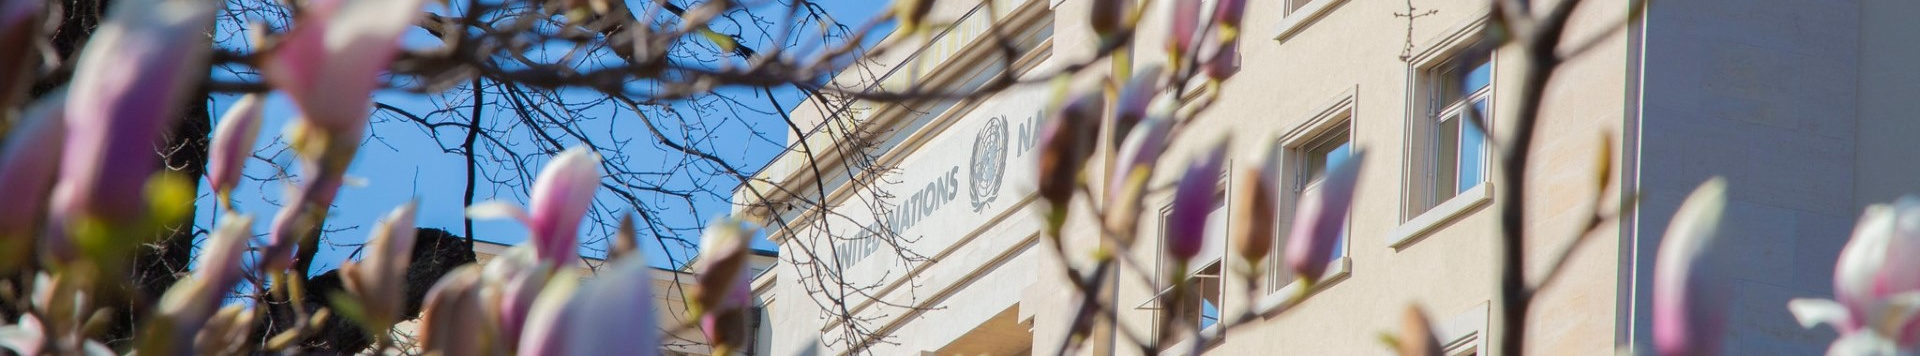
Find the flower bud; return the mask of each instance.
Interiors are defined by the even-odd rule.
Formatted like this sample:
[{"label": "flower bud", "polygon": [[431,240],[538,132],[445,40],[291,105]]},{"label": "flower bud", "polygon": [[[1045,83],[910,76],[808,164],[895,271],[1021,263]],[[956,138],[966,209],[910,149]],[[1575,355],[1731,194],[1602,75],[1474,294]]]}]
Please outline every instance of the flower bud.
[{"label": "flower bud", "polygon": [[473,265],[465,265],[455,269],[440,279],[427,293],[421,318],[419,347],[428,354],[455,355],[481,355],[497,353],[497,348],[492,321],[487,312],[488,300],[482,292],[484,287],[481,278],[481,268]]},{"label": "flower bud", "polygon": [[417,201],[410,201],[391,212],[385,219],[377,224],[367,244],[367,255],[357,262],[351,261],[344,263],[340,268],[345,286],[358,302],[371,329],[381,330],[400,320],[405,308],[406,275],[418,231],[414,223]]},{"label": "flower bud", "polygon": [[1675,214],[1656,258],[1652,311],[1655,349],[1661,355],[1717,355],[1725,332],[1725,304],[1730,296],[1723,277],[1718,274],[1713,255],[1726,202],[1726,190],[1724,180],[1716,178],[1703,184],[1692,193]]},{"label": "flower bud", "polygon": [[1237,41],[1220,43],[1218,49],[1207,61],[1204,68],[1205,74],[1211,79],[1215,81],[1225,80],[1237,71],[1238,67],[1238,45]]},{"label": "flower bud", "polygon": [[499,202],[488,202],[470,207],[468,214],[475,218],[489,218],[510,217],[520,220],[529,227],[533,244],[540,259],[558,266],[571,265],[578,256],[578,228],[591,205],[601,177],[599,156],[587,147],[574,147],[556,156],[538,176],[531,194],[530,213],[510,204]]},{"label": "flower bud", "polygon": [[1123,134],[1132,132],[1132,128],[1148,115],[1155,98],[1162,93],[1163,67],[1153,65],[1138,69],[1122,88],[1115,104],[1115,132]]},{"label": "flower bud", "polygon": [[1222,29],[1221,36],[1221,41],[1230,42],[1236,38],[1241,25],[1246,5],[1246,0],[1220,0],[1215,4],[1214,21]]},{"label": "flower bud", "polygon": [[925,21],[931,10],[935,0],[897,0],[893,3],[892,10],[894,17],[900,22],[900,28],[904,29],[909,34],[921,31],[926,24]]},{"label": "flower bud", "polygon": [[356,144],[365,131],[372,106],[371,92],[383,84],[379,76],[400,51],[400,36],[425,15],[424,0],[316,0],[308,3],[294,23],[293,28],[270,54],[263,66],[268,83],[287,94],[304,115],[302,121],[334,138],[333,142]]},{"label": "flower bud", "polygon": [[714,348],[713,355],[730,355],[732,350],[752,347],[748,342],[748,336],[752,332],[750,324],[751,290],[749,279],[745,275],[735,279],[724,302],[717,307],[703,311],[700,317],[700,325],[708,345]]},{"label": "flower bud", "polygon": [[1320,184],[1320,188],[1309,192],[1298,201],[1284,258],[1290,269],[1299,277],[1311,281],[1316,281],[1322,277],[1333,258],[1333,251],[1341,241],[1353,198],[1359,171],[1365,159],[1365,152],[1355,152],[1349,159],[1330,169]]},{"label": "flower bud", "polygon": [[559,277],[540,296],[534,307],[521,340],[518,354],[524,356],[568,355],[609,355],[630,353],[634,350],[656,350],[661,347],[658,331],[659,320],[655,318],[651,301],[657,297],[652,293],[652,269],[639,257],[610,263],[598,278],[581,283],[575,291]]},{"label": "flower bud", "polygon": [[1203,1],[1193,0],[1174,0],[1174,9],[1171,13],[1170,30],[1167,40],[1172,70],[1176,73],[1185,73],[1182,59],[1194,48],[1194,44],[1202,33],[1199,32],[1200,8]]},{"label": "flower bud", "polygon": [[1090,4],[1089,23],[1095,33],[1103,38],[1109,38],[1124,28],[1126,19],[1132,6],[1131,1],[1127,0],[1095,0]]},{"label": "flower bud", "polygon": [[54,94],[34,105],[8,136],[4,145],[0,150],[0,197],[6,197],[11,202],[0,205],[0,273],[8,273],[30,261],[37,232],[45,212],[46,203],[59,163],[66,126],[62,114],[64,107],[64,95]]},{"label": "flower bud", "polygon": [[1418,306],[1409,306],[1403,314],[1401,331],[1396,339],[1398,355],[1403,356],[1442,356],[1445,351],[1433,331],[1430,322],[1423,311]]},{"label": "flower bud", "polygon": [[31,80],[33,64],[37,62],[37,46],[34,42],[44,36],[39,33],[42,26],[40,18],[45,11],[45,1],[26,0],[0,2],[0,48],[9,49],[0,54],[0,108],[10,108],[21,97]]},{"label": "flower bud", "polygon": [[1219,194],[1218,186],[1228,144],[1227,140],[1222,140],[1192,164],[1177,184],[1166,230],[1167,245],[1166,250],[1175,261],[1184,262],[1193,259],[1205,245],[1207,219],[1218,202]]},{"label": "flower bud", "polygon": [[746,278],[744,274],[749,256],[749,242],[756,230],[743,222],[729,218],[717,220],[709,225],[702,239],[700,255],[694,265],[698,287],[695,294],[697,305],[701,310],[710,310],[720,307],[738,280]]},{"label": "flower bud", "polygon": [[221,218],[218,228],[210,233],[190,277],[176,283],[162,296],[158,306],[158,313],[163,319],[156,322],[167,323],[168,327],[149,327],[148,341],[143,341],[142,349],[154,349],[181,354],[194,354],[195,339],[202,327],[220,307],[222,301],[242,277],[242,258],[252,237],[252,217],[229,213]]},{"label": "flower bud", "polygon": [[615,260],[627,257],[638,253],[638,237],[637,228],[633,219],[633,214],[622,214],[622,216],[609,250],[609,260]]},{"label": "flower bud", "polygon": [[1130,246],[1136,239],[1137,219],[1141,212],[1141,204],[1160,156],[1164,152],[1168,135],[1172,125],[1170,117],[1171,104],[1164,103],[1155,110],[1156,114],[1146,118],[1129,133],[1120,147],[1110,181],[1104,216],[1106,226],[1121,244]]},{"label": "flower bud", "polygon": [[1064,219],[1064,212],[1081,179],[1080,174],[1093,152],[1103,103],[1102,95],[1098,93],[1090,93],[1080,96],[1057,112],[1045,125],[1042,131],[1039,144],[1038,173],[1039,179],[1038,194],[1051,204],[1059,219]]},{"label": "flower bud", "polygon": [[[1229,219],[1230,229],[1229,238],[1233,246],[1248,267],[1257,267],[1272,249],[1276,237],[1277,195],[1274,184],[1278,177],[1279,158],[1283,148],[1275,142],[1262,166],[1244,169],[1237,183],[1236,198],[1230,201],[1233,205],[1229,210],[1234,216]],[[1262,269],[1255,268],[1250,270],[1256,272]]]},{"label": "flower bud", "polygon": [[250,157],[259,133],[262,119],[261,97],[258,93],[242,97],[229,108],[214,131],[209,149],[209,157],[207,169],[207,178],[210,188],[214,190],[220,204],[231,211],[232,207],[230,192],[239,182],[245,163]]},{"label": "flower bud", "polygon": [[180,105],[189,101],[189,92],[202,79],[211,47],[206,33],[212,24],[215,7],[211,1],[136,1],[116,4],[106,22],[100,25],[78,56],[64,114],[67,136],[64,144],[60,173],[51,203],[54,228],[64,229],[90,219],[118,227],[148,219],[145,197],[149,178],[158,170],[161,157],[153,151],[176,123]]}]

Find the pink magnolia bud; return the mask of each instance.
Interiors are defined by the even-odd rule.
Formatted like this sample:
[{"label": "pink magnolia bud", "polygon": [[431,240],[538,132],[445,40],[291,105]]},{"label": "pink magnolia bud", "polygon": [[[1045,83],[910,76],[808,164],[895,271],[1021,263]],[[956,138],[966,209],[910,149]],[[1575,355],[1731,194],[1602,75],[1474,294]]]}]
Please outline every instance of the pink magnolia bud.
[{"label": "pink magnolia bud", "polygon": [[697,305],[702,310],[711,310],[722,307],[726,297],[737,284],[737,280],[743,280],[749,256],[749,242],[756,230],[744,222],[729,218],[717,220],[710,224],[702,238],[700,255],[694,265],[698,287],[695,294]]},{"label": "pink magnolia bud", "polygon": [[64,95],[55,94],[34,105],[10,134],[0,152],[0,197],[6,197],[9,203],[0,205],[0,271],[6,270],[5,265],[26,261],[29,257],[35,232],[44,216],[45,206],[59,163],[65,131],[65,124],[62,114],[65,102]]},{"label": "pink magnolia bud", "polygon": [[482,282],[480,267],[473,265],[467,265],[456,268],[440,279],[427,293],[421,318],[419,347],[428,354],[455,355],[485,355],[499,353],[493,327],[489,313],[485,312],[488,302],[483,292],[485,286]]},{"label": "pink magnolia bud", "polygon": [[1284,256],[1289,268],[1300,277],[1314,282],[1323,275],[1333,258],[1333,252],[1339,243],[1344,230],[1354,196],[1360,169],[1365,159],[1365,152],[1355,152],[1349,159],[1332,168],[1323,179],[1319,189],[1309,192],[1298,201]]},{"label": "pink magnolia bud", "polygon": [[1206,75],[1213,80],[1217,81],[1226,79],[1236,72],[1238,68],[1238,45],[1236,40],[1219,44],[1218,50],[1209,58],[1205,64],[1204,70]]},{"label": "pink magnolia bud", "polygon": [[99,27],[79,55],[66,106],[65,119],[68,134],[52,202],[56,229],[90,218],[119,225],[147,219],[144,194],[148,179],[159,167],[160,156],[154,151],[177,120],[180,105],[188,101],[188,91],[205,76],[205,64],[211,49],[207,33],[212,23],[215,3],[202,1],[137,1],[116,4],[109,19]]},{"label": "pink magnolia bud", "polygon": [[0,108],[12,107],[32,80],[29,79],[37,56],[35,41],[43,36],[38,33],[42,26],[40,18],[44,11],[45,1],[31,0],[0,1],[0,48],[9,49],[0,53]]},{"label": "pink magnolia bud", "polygon": [[530,213],[508,203],[494,202],[479,204],[469,208],[469,215],[478,218],[490,218],[511,217],[520,220],[529,227],[531,238],[539,259],[560,266],[570,265],[578,255],[578,229],[592,202],[601,179],[599,155],[586,147],[574,147],[556,156],[536,179],[531,195]]},{"label": "pink magnolia bud", "polygon": [[550,263],[535,261],[533,266],[526,270],[519,271],[501,284],[497,298],[499,318],[502,333],[509,336],[503,340],[509,348],[516,347],[519,340],[516,336],[522,333],[526,324],[528,314],[540,293],[546,287],[555,267]]},{"label": "pink magnolia bud", "polygon": [[652,291],[652,270],[643,259],[635,257],[613,262],[598,277],[580,284],[577,290],[571,290],[559,277],[543,292],[529,316],[529,321],[522,335],[518,354],[523,356],[628,354],[638,350],[658,350],[661,346],[652,300],[656,298]]},{"label": "pink magnolia bud", "polygon": [[1194,44],[1200,36],[1199,27],[1200,13],[1202,1],[1196,0],[1175,0],[1173,5],[1175,10],[1171,12],[1170,29],[1167,40],[1169,54],[1176,60],[1169,62],[1175,64],[1173,70],[1177,73],[1184,73],[1178,59],[1182,58],[1194,48]]},{"label": "pink magnolia bud", "polygon": [[1207,219],[1218,202],[1220,173],[1225,160],[1225,155],[1228,145],[1226,140],[1221,140],[1204,155],[1195,161],[1178,182],[1167,222],[1166,234],[1168,255],[1177,261],[1185,262],[1195,257],[1205,244]]},{"label": "pink magnolia bud", "polygon": [[193,276],[173,285],[161,299],[158,311],[171,324],[171,328],[154,328],[155,332],[171,330],[171,334],[148,334],[147,338],[165,338],[164,342],[147,341],[147,345],[165,345],[144,347],[161,347],[174,354],[193,354],[197,333],[219,308],[223,300],[242,277],[242,258],[252,237],[252,217],[228,213],[221,218],[218,228],[210,233],[193,269]]},{"label": "pink magnolia bud", "polygon": [[1219,0],[1215,5],[1214,20],[1223,30],[1222,39],[1226,41],[1231,41],[1232,35],[1236,34],[1242,21],[1246,5],[1246,0]]},{"label": "pink magnolia bud", "polygon": [[383,84],[379,77],[400,50],[399,37],[424,15],[424,0],[316,0],[310,2],[289,32],[263,65],[267,79],[276,88],[286,93],[304,114],[303,120],[331,137],[329,141],[358,143],[366,128],[371,108],[371,92]]},{"label": "pink magnolia bud", "polygon": [[591,204],[601,178],[599,156],[587,147],[576,147],[567,150],[555,158],[539,176],[532,191],[531,214],[529,221],[539,254],[543,259],[559,266],[569,265],[578,256],[577,237],[580,224]]},{"label": "pink magnolia bud", "polygon": [[1115,107],[1116,133],[1130,133],[1133,127],[1148,115],[1155,98],[1161,95],[1163,83],[1163,67],[1153,65],[1139,69],[1121,89]]},{"label": "pink magnolia bud", "polygon": [[1132,6],[1131,1],[1125,0],[1094,0],[1090,5],[1089,22],[1095,33],[1104,38],[1110,37],[1122,29]]},{"label": "pink magnolia bud", "polygon": [[738,350],[744,347],[750,347],[747,335],[751,334],[750,322],[752,302],[749,279],[745,275],[735,278],[724,302],[714,308],[703,311],[700,316],[700,324],[708,345],[714,348],[713,355],[728,355],[733,354],[732,350]]},{"label": "pink magnolia bud", "polygon": [[1706,182],[1693,192],[1674,215],[1657,255],[1653,291],[1653,341],[1659,355],[1718,355],[1725,332],[1725,303],[1731,297],[1723,276],[1717,275],[1716,261],[1712,258],[1720,232],[1719,227],[1726,202],[1726,189],[1724,180],[1717,178]]},{"label": "pink magnolia bud", "polygon": [[1120,146],[1111,177],[1108,182],[1107,203],[1104,219],[1107,227],[1121,244],[1130,246],[1135,241],[1142,200],[1147,192],[1147,186],[1160,158],[1166,147],[1166,141],[1172,125],[1170,117],[1173,104],[1162,103],[1153,114],[1134,127]]},{"label": "pink magnolia bud", "polygon": [[1437,338],[1432,329],[1431,323],[1422,309],[1416,306],[1409,306],[1403,315],[1401,332],[1396,339],[1398,355],[1403,356],[1441,356],[1446,351]]},{"label": "pink magnolia bud", "polygon": [[415,224],[417,201],[409,201],[393,211],[377,224],[367,243],[365,256],[359,261],[344,262],[340,269],[344,286],[358,301],[367,319],[374,324],[368,327],[375,329],[383,329],[400,320],[405,307],[406,275],[418,231]]},{"label": "pink magnolia bud", "polygon": [[1080,174],[1093,152],[1104,98],[1098,93],[1089,93],[1080,96],[1056,112],[1043,129],[1039,142],[1040,152],[1038,160],[1039,194],[1051,204],[1056,211],[1063,211],[1072,197],[1081,178]]},{"label": "pink magnolia bud", "polygon": [[1230,226],[1229,239],[1241,258],[1250,266],[1257,266],[1271,251],[1276,237],[1277,193],[1273,184],[1278,178],[1279,159],[1284,149],[1275,142],[1261,167],[1244,169],[1237,183],[1236,198],[1231,200],[1232,206],[1229,210],[1233,215],[1229,220]]},{"label": "pink magnolia bud", "polygon": [[251,154],[259,133],[262,119],[261,97],[258,93],[242,97],[229,108],[214,131],[209,149],[207,176],[209,187],[214,190],[220,203],[228,209],[232,209],[230,192],[239,181],[245,164]]}]

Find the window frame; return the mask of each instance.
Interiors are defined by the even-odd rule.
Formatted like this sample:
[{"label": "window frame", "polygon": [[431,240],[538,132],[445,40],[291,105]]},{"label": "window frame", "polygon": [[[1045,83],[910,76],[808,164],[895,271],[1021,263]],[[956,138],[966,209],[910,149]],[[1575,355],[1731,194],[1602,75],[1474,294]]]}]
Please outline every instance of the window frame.
[{"label": "window frame", "polygon": [[[1406,108],[1400,224],[1386,235],[1387,246],[1401,249],[1434,229],[1491,203],[1493,187],[1496,183],[1492,176],[1494,162],[1492,148],[1496,123],[1489,117],[1484,121],[1487,134],[1483,137],[1480,181],[1475,187],[1462,191],[1457,191],[1444,201],[1433,201],[1435,186],[1433,152],[1441,122],[1438,115],[1448,108],[1438,101],[1438,75],[1443,68],[1484,40],[1488,17],[1481,15],[1454,26],[1437,37],[1426,42],[1408,61]],[[1490,111],[1497,105],[1501,74],[1501,52],[1496,50],[1486,54],[1491,70],[1488,87],[1484,90]],[[1462,95],[1464,103],[1472,103],[1472,95]]]},{"label": "window frame", "polygon": [[[1312,178],[1307,165],[1309,150],[1328,143],[1334,135],[1345,135],[1349,145],[1358,146],[1357,101],[1358,86],[1350,88],[1323,105],[1301,124],[1279,138],[1280,147],[1284,150],[1280,157],[1283,170],[1275,187],[1279,187],[1275,220],[1281,223],[1275,230],[1273,251],[1269,251],[1269,256],[1278,256],[1284,252],[1287,235],[1294,223],[1299,198],[1309,190],[1316,188],[1319,180]],[[1293,274],[1282,263],[1268,263],[1265,279],[1259,288],[1266,294],[1256,307],[1255,311],[1263,314],[1271,312],[1286,299],[1302,292],[1297,289],[1307,287],[1293,278]],[[1332,260],[1325,273],[1310,292],[1322,290],[1349,276],[1353,249],[1353,220],[1351,216],[1345,223],[1347,237],[1340,242],[1341,256]]]},{"label": "window frame", "polygon": [[1272,36],[1273,40],[1282,42],[1286,41],[1349,0],[1287,0],[1282,2],[1281,13],[1281,21],[1275,25]]}]

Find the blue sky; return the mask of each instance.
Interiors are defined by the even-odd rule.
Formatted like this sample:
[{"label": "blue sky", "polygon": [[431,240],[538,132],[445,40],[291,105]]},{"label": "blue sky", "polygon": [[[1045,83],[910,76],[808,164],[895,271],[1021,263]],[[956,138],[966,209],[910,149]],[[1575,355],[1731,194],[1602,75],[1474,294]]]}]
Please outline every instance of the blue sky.
[{"label": "blue sky", "polygon": [[[368,136],[377,138],[364,145],[347,175],[364,184],[343,188],[327,223],[329,229],[345,229],[331,233],[316,259],[314,273],[332,269],[344,261],[382,215],[413,198],[421,201],[416,223],[421,227],[440,228],[461,235],[464,210],[462,206],[466,167],[463,155],[444,152],[441,145],[458,146],[464,138],[464,130],[441,130],[437,139],[432,132],[392,114],[376,113]],[[748,169],[757,169],[783,149],[787,127],[778,115],[740,111],[723,115],[711,130],[715,140],[708,143],[713,152]],[[642,148],[630,153],[629,165],[672,164],[669,157],[655,157],[660,149],[644,144],[652,140],[640,126],[607,110],[586,110],[573,113],[582,117],[609,118],[587,129],[634,140]],[[234,200],[239,211],[256,216],[255,233],[265,234],[285,189],[281,184],[247,181],[236,189]],[[289,153],[274,154],[281,145],[274,142],[298,112],[288,99],[277,93],[268,96],[259,155],[274,158],[273,162],[290,168],[298,165]],[[847,26],[857,26],[886,8],[887,0],[815,0],[820,6]],[[420,114],[446,106],[443,97],[392,90],[375,93],[375,100]],[[528,232],[518,222],[475,220],[476,238],[512,245],[523,242]],[[696,218],[688,214],[670,217],[674,226],[696,226],[729,210],[730,204],[722,199],[703,197],[687,208],[708,216]],[[483,179],[474,201],[501,200],[518,203],[526,202],[524,187],[491,187]],[[641,241],[650,263],[664,266],[668,252],[682,262],[690,251],[668,251],[651,241]],[[216,214],[203,179],[197,223],[205,228]],[[738,33],[757,49],[767,48],[766,35],[747,30],[720,28],[721,32]],[[276,169],[263,160],[249,161],[246,174],[252,177],[272,177]],[[803,97],[794,89],[781,87],[774,92],[786,112]],[[755,88],[729,88],[720,93],[764,103],[767,99]],[[235,97],[218,97],[212,107],[217,121]],[[583,226],[583,240],[606,233]],[[676,237],[697,242],[698,235],[690,231],[676,233]],[[763,240],[755,241],[755,248],[772,249],[773,245]],[[714,190],[731,191],[733,182]],[[677,184],[711,184],[687,180]],[[531,143],[516,149],[533,149]],[[610,198],[603,188],[602,199]]]}]

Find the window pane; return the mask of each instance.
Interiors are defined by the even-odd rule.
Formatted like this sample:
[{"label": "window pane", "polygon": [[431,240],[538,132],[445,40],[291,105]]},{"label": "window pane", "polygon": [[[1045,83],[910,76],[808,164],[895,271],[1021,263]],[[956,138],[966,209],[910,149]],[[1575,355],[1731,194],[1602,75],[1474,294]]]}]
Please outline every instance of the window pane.
[{"label": "window pane", "polygon": [[1328,168],[1345,161],[1350,152],[1349,136],[1347,132],[1341,131],[1309,146],[1306,153],[1304,170],[1308,185],[1318,182],[1324,175]]},{"label": "window pane", "polygon": [[[1485,133],[1476,122],[1464,120],[1454,120],[1463,121],[1464,129],[1461,133],[1459,152],[1458,167],[1459,177],[1456,192],[1463,192],[1476,186],[1483,180]],[[1476,108],[1485,108],[1485,100],[1474,103]]]},{"label": "window pane", "polygon": [[1478,61],[1467,74],[1464,79],[1463,88],[1465,93],[1472,93],[1477,91],[1490,85],[1492,73],[1492,63],[1488,58],[1482,57],[1468,59]]},{"label": "window pane", "polygon": [[1431,185],[1434,196],[1428,206],[1435,205],[1452,197],[1458,190],[1448,188],[1456,187],[1457,170],[1460,133],[1461,129],[1459,116],[1446,117],[1441,123],[1436,133],[1436,145],[1433,153],[1434,157],[1433,174],[1434,184]]}]

